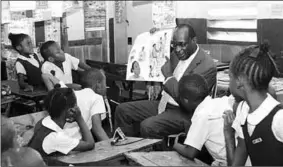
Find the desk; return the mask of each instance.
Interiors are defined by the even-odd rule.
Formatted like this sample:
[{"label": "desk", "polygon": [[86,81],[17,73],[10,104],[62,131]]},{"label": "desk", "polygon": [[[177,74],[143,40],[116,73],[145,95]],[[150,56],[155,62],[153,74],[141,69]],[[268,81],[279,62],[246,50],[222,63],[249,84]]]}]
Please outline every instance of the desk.
[{"label": "desk", "polygon": [[14,95],[7,95],[9,96],[5,96],[1,97],[1,106],[6,104],[5,111],[4,115],[8,117],[9,117],[10,113],[11,105],[11,103],[19,99],[19,97],[17,97]]},{"label": "desk", "polygon": [[33,98],[34,98],[47,95],[47,90],[35,90],[32,92],[26,92],[20,89],[17,81],[9,80],[5,80],[7,81],[2,81],[2,84],[9,85],[11,88],[12,93],[16,95],[32,99]]},{"label": "desk", "polygon": [[2,81],[1,85],[2,84],[8,85],[12,88],[11,89],[12,94],[16,94],[15,95],[19,96],[35,101],[37,108],[37,109],[42,110],[42,108],[40,106],[39,101],[40,101],[42,97],[46,96],[48,92],[46,91],[48,90],[35,90],[32,92],[26,92],[20,89],[20,88],[17,81],[11,80],[5,80],[7,81]]},{"label": "desk", "polygon": [[89,164],[101,161],[106,161],[121,160],[125,159],[124,155],[122,154],[129,152],[137,151],[142,150],[147,150],[147,149],[151,150],[153,145],[161,142],[161,140],[157,139],[145,139],[129,137],[128,138],[129,141],[133,141],[135,143],[133,143],[126,145],[116,146],[112,146],[110,143],[111,139],[99,142],[95,144],[95,148],[93,150],[85,152],[80,152],[72,154],[65,156],[57,157],[56,159],[62,162],[69,164]]},{"label": "desk", "polygon": [[195,159],[195,161],[192,161],[182,156],[176,152],[174,151],[168,151],[170,152],[164,151],[160,151],[156,152],[141,152],[125,153],[126,158],[134,165],[149,166],[209,166],[199,160]]}]

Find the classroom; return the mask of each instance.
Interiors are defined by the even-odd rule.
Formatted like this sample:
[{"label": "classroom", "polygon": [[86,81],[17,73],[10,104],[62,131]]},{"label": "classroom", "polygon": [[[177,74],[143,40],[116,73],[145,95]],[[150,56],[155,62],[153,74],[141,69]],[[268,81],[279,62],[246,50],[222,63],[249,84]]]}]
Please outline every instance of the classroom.
[{"label": "classroom", "polygon": [[75,166],[283,166],[283,2],[279,1],[93,1],[77,1],[1,1],[1,163],[1,167]]}]

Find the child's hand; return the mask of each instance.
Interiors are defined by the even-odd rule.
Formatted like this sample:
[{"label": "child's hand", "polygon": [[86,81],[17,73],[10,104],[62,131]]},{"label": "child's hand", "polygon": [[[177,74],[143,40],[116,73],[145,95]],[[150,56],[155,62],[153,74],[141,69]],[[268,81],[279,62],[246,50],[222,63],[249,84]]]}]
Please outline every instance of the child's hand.
[{"label": "child's hand", "polygon": [[232,132],[233,128],[232,130],[232,124],[235,118],[235,116],[233,112],[234,111],[228,110],[223,113],[224,125],[224,132],[228,132],[228,133]]},{"label": "child's hand", "polygon": [[72,122],[77,121],[80,117],[81,119],[81,112],[79,108],[80,107],[75,106],[77,107],[72,108],[68,111],[68,115],[66,121],[71,123]]},{"label": "child's hand", "polygon": [[22,91],[29,92],[33,92],[34,89],[33,86],[29,85]]}]

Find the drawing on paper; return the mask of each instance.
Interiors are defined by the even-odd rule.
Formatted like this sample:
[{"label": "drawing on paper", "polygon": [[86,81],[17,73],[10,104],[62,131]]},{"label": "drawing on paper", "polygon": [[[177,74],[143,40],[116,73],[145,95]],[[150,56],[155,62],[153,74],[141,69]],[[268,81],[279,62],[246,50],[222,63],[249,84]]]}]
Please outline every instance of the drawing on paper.
[{"label": "drawing on paper", "polygon": [[159,31],[152,35],[148,32],[140,34],[136,39],[128,58],[127,75],[127,80],[144,81],[155,81],[160,82],[164,81],[164,77],[161,71],[161,68],[166,61],[166,57],[170,58],[170,45],[172,33],[173,29],[163,30]]},{"label": "drawing on paper", "polygon": [[154,1],[152,5],[152,16],[153,26],[158,28],[162,28],[175,27],[175,6],[174,1]]}]

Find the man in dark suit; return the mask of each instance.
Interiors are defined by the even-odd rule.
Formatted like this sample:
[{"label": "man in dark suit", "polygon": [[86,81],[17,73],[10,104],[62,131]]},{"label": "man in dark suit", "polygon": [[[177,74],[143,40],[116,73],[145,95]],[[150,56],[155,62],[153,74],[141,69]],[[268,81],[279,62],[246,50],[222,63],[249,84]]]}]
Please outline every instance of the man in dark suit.
[{"label": "man in dark suit", "polygon": [[121,127],[122,131],[128,136],[141,136],[147,138],[162,138],[172,134],[176,134],[182,132],[186,132],[190,126],[190,120],[192,115],[192,111],[183,111],[179,106],[178,101],[178,82],[182,76],[194,73],[202,75],[206,80],[210,89],[216,84],[216,68],[212,58],[205,53],[196,43],[196,35],[194,29],[189,25],[178,25],[174,31],[173,38],[171,42],[171,46],[173,50],[170,57],[162,67],[162,72],[165,78],[164,85],[164,89],[162,93],[162,97],[160,101],[150,101],[146,100],[123,103],[117,106],[115,114],[115,127]]}]

